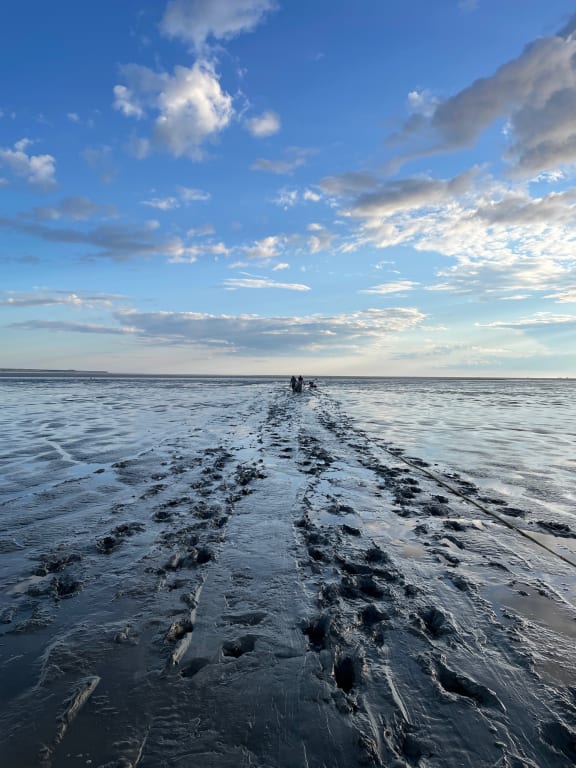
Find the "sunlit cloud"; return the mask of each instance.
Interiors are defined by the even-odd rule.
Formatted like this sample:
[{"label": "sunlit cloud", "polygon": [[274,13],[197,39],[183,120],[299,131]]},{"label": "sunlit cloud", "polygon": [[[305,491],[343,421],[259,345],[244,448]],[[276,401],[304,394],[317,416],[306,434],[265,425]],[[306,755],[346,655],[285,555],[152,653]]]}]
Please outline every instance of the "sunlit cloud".
[{"label": "sunlit cloud", "polygon": [[359,293],[384,295],[388,294],[406,292],[415,289],[419,284],[419,283],[407,280],[404,280],[376,285],[366,289],[360,290]]},{"label": "sunlit cloud", "polygon": [[179,38],[193,44],[197,51],[201,50],[210,39],[217,41],[230,39],[253,30],[264,20],[265,16],[277,7],[275,0],[211,0],[207,3],[203,0],[170,0],[167,6],[161,22],[161,30],[166,36]]},{"label": "sunlit cloud", "polygon": [[279,132],[281,127],[281,123],[278,114],[272,111],[269,111],[257,116],[246,120],[246,127],[253,137],[264,138],[275,134]]},{"label": "sunlit cloud", "polygon": [[309,286],[303,284],[291,283],[282,283],[268,279],[252,278],[240,278],[236,279],[228,279],[224,280],[223,284],[226,290],[237,290],[242,288],[253,289],[280,289],[294,291],[307,291],[311,290]]},{"label": "sunlit cloud", "polygon": [[146,67],[134,64],[126,65],[120,69],[125,83],[114,86],[114,108],[129,118],[142,119],[150,115],[155,118],[151,139],[153,145],[177,157],[185,156],[200,161],[204,156],[203,144],[229,126],[235,114],[231,96],[222,89],[212,61],[198,60],[190,67],[176,66],[172,75],[166,72],[158,73]]},{"label": "sunlit cloud", "polygon": [[9,170],[18,178],[22,179],[31,186],[43,189],[49,189],[55,186],[56,182],[55,176],[56,166],[56,159],[50,154],[36,154],[28,153],[28,149],[34,142],[27,138],[23,138],[15,143],[12,148],[0,147],[0,166]]}]

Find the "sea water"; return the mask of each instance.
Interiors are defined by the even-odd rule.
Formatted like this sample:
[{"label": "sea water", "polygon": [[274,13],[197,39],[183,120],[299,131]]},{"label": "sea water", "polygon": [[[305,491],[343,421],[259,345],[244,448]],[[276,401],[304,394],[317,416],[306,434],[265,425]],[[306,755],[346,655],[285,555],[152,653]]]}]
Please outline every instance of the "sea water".
[{"label": "sea water", "polygon": [[[576,380],[384,378],[325,378],[318,379],[318,393],[336,398],[352,423],[376,440],[428,462],[433,470],[443,473],[457,473],[481,488],[535,514],[576,522]],[[284,387],[290,397],[287,377],[234,378],[218,377],[65,377],[0,377],[0,502],[94,471],[127,456],[136,455],[196,425],[224,423],[258,400],[259,393]]]},{"label": "sea water", "polygon": [[576,526],[576,380],[507,379],[368,378],[355,380],[345,379],[325,381],[330,393],[337,397],[356,424],[374,438],[428,462],[433,470],[444,473],[457,473],[477,486],[486,494],[493,494],[529,512],[556,520],[565,519],[573,530]]}]

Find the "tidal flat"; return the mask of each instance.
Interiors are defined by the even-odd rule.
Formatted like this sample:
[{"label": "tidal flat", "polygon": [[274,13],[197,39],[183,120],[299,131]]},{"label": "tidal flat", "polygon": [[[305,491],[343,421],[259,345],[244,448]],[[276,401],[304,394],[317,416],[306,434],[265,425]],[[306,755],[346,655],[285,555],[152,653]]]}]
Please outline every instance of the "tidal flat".
[{"label": "tidal flat", "polygon": [[545,494],[531,506],[506,493],[507,470],[502,466],[500,491],[431,459],[431,448],[421,451],[408,424],[403,448],[401,422],[374,427],[375,406],[356,392],[348,405],[341,386],[331,381],[294,396],[284,380],[183,379],[30,381],[0,383],[4,397],[0,498],[0,764],[5,768],[43,766],[258,768],[379,766],[500,768],[569,767],[576,763],[576,537],[566,489],[547,507]]}]

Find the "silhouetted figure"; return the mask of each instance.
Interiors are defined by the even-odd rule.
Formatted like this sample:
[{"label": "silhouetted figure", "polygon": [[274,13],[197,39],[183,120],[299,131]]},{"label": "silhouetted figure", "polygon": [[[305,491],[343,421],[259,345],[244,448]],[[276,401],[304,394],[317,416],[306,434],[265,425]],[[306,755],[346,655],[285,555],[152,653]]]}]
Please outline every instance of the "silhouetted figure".
[{"label": "silhouetted figure", "polygon": [[291,385],[292,392],[294,392],[296,391],[297,381],[295,376],[293,375],[291,378],[290,383],[290,387]]},{"label": "silhouetted figure", "polygon": [[301,393],[303,388],[303,385],[304,381],[302,376],[300,375],[298,378],[295,391]]}]

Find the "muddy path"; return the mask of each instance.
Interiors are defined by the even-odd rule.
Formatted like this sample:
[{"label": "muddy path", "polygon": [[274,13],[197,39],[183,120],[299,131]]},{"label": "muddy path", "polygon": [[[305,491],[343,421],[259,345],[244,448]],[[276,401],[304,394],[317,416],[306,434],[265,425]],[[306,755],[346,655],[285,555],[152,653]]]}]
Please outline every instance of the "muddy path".
[{"label": "muddy path", "polygon": [[2,539],[0,763],[4,766],[177,766],[286,768],[290,766],[570,766],[576,761],[576,604],[574,568],[465,501],[476,490],[450,477],[460,496],[419,471],[417,457],[409,462],[369,440],[346,416],[336,398],[320,391],[294,396],[274,386],[169,435],[162,443],[108,463],[86,474],[7,501],[11,522]]}]

